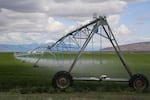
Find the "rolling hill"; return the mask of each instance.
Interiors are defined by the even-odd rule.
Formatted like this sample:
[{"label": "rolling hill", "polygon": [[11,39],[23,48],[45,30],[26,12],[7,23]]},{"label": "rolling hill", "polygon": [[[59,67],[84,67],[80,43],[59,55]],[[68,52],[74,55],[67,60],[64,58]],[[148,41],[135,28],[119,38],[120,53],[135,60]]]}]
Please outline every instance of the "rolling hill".
[{"label": "rolling hill", "polygon": [[[134,52],[150,52],[150,42],[138,42],[140,43],[135,43],[123,45],[120,46],[121,51]],[[103,51],[114,51],[114,48],[112,47],[106,47],[108,48],[104,48]]]}]

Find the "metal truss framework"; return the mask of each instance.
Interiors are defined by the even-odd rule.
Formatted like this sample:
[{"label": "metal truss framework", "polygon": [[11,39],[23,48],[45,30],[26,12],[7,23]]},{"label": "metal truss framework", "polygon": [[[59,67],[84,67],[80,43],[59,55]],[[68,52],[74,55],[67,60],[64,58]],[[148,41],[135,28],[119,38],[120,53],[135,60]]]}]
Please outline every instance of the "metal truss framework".
[{"label": "metal truss framework", "polygon": [[[87,24],[80,27],[70,32],[64,36],[59,39],[54,43],[50,46],[46,47],[40,47],[36,48],[30,52],[32,53],[36,50],[37,51],[41,49],[45,49],[44,53],[47,49],[52,54],[55,56],[55,52],[53,51],[58,51],[58,47],[65,48],[61,51],[64,52],[71,49],[79,49],[79,50],[76,57],[75,58],[69,69],[69,73],[70,73],[78,60],[82,53],[83,51],[84,53],[85,49],[92,38],[93,38],[94,34],[96,34],[100,36],[109,40],[116,52],[116,53],[118,56],[125,69],[128,73],[131,78],[132,74],[122,54],[119,46],[109,25],[106,19],[107,18],[103,16],[99,16],[99,17],[95,19]],[[42,56],[35,62],[34,66],[38,63]],[[103,34],[100,32],[100,28],[103,29],[103,30],[105,34]],[[70,45],[68,46],[69,45],[66,46],[67,43]],[[54,50],[54,48],[56,49],[57,47],[57,50]],[[73,43],[71,44],[69,44],[69,43]]]},{"label": "metal truss framework", "polygon": [[[60,57],[59,54],[63,54],[65,53],[70,54],[75,52],[75,56],[72,63],[72,58],[71,60],[71,64],[69,67],[68,71],[60,71],[55,74],[52,80],[52,85],[61,89],[64,89],[70,86],[73,82],[73,80],[92,81],[99,81],[124,82],[128,82],[130,87],[132,87],[136,90],[143,90],[147,88],[148,88],[149,84],[147,77],[142,74],[132,74],[122,54],[119,46],[111,29],[106,19],[107,18],[103,16],[99,16],[92,21],[70,32],[59,39],[56,42],[49,46],[41,46],[36,48],[31,51],[29,51],[26,53],[15,53],[14,56],[19,59],[21,57],[26,58],[24,57],[29,57],[34,58],[33,56],[35,55],[35,58],[39,57],[39,58],[34,61],[34,66],[36,67],[39,61],[43,58],[44,54],[50,54],[55,58]],[[105,38],[106,39],[110,42],[119,58],[123,66],[127,72],[130,78],[129,79],[119,78],[110,78],[105,75],[101,75],[100,77],[73,77],[72,78],[71,73],[76,64],[78,64],[77,61],[80,60],[82,53],[86,51],[86,46],[87,48],[89,43],[91,47],[92,45],[92,51],[94,48],[94,44],[93,40],[96,40],[96,42],[99,42],[100,50],[102,49],[102,42],[101,38]],[[97,35],[100,37],[98,41]]]}]

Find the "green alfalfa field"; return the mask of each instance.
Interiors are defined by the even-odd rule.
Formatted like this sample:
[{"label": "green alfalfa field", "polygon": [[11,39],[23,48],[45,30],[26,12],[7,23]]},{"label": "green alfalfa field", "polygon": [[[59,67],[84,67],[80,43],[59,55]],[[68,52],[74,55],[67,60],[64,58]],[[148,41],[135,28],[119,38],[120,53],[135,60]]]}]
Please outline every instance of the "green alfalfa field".
[{"label": "green alfalfa field", "polygon": [[[44,100],[49,98],[53,100],[53,99],[66,100],[66,98],[69,100],[81,100],[85,99],[90,100],[107,100],[111,98],[113,100],[134,100],[132,99],[139,100],[149,100],[150,96],[150,88],[143,92],[138,93],[140,92],[135,91],[127,85],[129,84],[127,83],[111,82],[97,82],[74,81],[74,82],[73,86],[69,88],[64,91],[60,91],[59,89],[54,89],[51,85],[51,81],[54,74],[58,71],[62,70],[66,70],[69,68],[67,67],[62,67],[58,66],[52,67],[54,66],[50,67],[43,66],[45,67],[34,68],[32,63],[26,63],[19,60],[15,59],[13,53],[0,53],[0,93],[1,91],[0,97],[4,100],[12,100],[18,98],[23,98],[20,100],[26,100],[30,97],[34,100],[34,99],[39,100]],[[102,64],[85,64],[82,66],[75,66],[75,67],[72,72],[72,76],[76,77],[85,76],[95,76],[97,77],[103,74],[105,74],[109,77],[128,78],[128,75],[118,58],[115,54],[111,53],[103,53],[102,56],[102,60],[103,58]],[[130,68],[133,73],[143,73],[150,81],[150,54],[148,53],[125,53],[124,56]],[[82,59],[91,59],[91,55],[89,57],[87,53],[83,54]],[[40,93],[42,97],[39,96]],[[25,95],[20,95],[20,94],[24,94]],[[97,59],[96,54],[95,57]],[[67,59],[67,55],[66,58],[63,59]]]}]

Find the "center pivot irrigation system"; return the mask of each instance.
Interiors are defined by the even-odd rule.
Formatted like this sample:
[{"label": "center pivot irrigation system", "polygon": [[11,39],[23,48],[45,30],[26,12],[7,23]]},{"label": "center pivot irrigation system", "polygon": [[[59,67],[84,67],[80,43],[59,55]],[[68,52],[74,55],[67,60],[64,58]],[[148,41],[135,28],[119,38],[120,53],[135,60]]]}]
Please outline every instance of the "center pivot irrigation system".
[{"label": "center pivot irrigation system", "polygon": [[[137,90],[142,90],[146,89],[149,85],[148,79],[142,74],[133,74],[129,68],[129,67],[124,59],[119,46],[109,25],[107,21],[105,16],[100,16],[98,17],[97,17],[87,24],[84,25],[70,32],[59,39],[54,43],[50,46],[44,47],[40,47],[36,48],[30,52],[31,54],[38,51],[39,50],[43,49],[43,52],[49,52],[55,57],[53,58],[57,58],[56,55],[57,57],[56,52],[57,54],[59,50],[57,49],[61,48],[60,52],[70,52],[68,51],[76,52],[76,54],[72,62],[71,63],[69,68],[68,71],[60,71],[56,73],[53,77],[52,81],[52,85],[57,88],[64,89],[68,87],[73,84],[73,80],[88,81],[105,81],[124,82],[128,82],[130,87],[132,87]],[[129,76],[130,77],[126,79],[120,78],[110,78],[105,75],[101,75],[100,77],[73,77],[71,74],[72,70],[75,66],[76,65],[78,60],[79,60],[82,53],[86,51],[86,48],[89,43],[92,43],[93,39],[97,39],[93,37],[95,36],[93,35],[98,35],[100,40],[100,44],[102,44],[101,37],[105,38],[106,39],[110,42],[119,58],[124,68],[128,74]],[[40,60],[42,57],[41,55],[36,61],[33,66],[37,66],[37,64]],[[101,50],[102,48],[98,49]],[[75,49],[78,48],[78,50]],[[103,34],[102,32],[103,30]]]}]

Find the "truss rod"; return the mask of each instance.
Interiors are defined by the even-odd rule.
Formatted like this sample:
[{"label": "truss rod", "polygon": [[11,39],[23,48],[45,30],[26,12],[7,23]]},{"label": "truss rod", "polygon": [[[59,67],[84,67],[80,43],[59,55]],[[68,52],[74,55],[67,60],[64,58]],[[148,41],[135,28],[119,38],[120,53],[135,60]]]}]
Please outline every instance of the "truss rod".
[{"label": "truss rod", "polygon": [[88,37],[84,43],[81,49],[78,53],[78,54],[70,67],[69,72],[70,73],[75,65],[77,61],[81,55],[81,54],[85,49],[92,37],[94,36],[95,32],[99,26],[100,25],[97,25],[98,22],[97,22],[95,28],[94,26],[92,30],[88,36]]},{"label": "truss rod", "polygon": [[[96,34],[102,36],[102,37],[107,39],[109,38],[101,33],[97,32],[96,33]],[[91,29],[87,28],[88,32],[90,30],[91,32]]]},{"label": "truss rod", "polygon": [[[116,42],[117,48],[115,45],[109,34],[105,28],[103,24],[102,26],[105,32],[108,37],[108,38],[115,50],[118,56],[124,67],[128,73],[131,78],[132,74],[128,66],[120,52],[121,52],[119,47],[116,40],[115,40],[115,37],[113,37],[114,39],[114,41],[116,41],[115,44]],[[113,33],[110,34],[113,36]],[[108,25],[108,24],[107,23],[107,25]],[[109,30],[110,32],[110,29]]]}]

